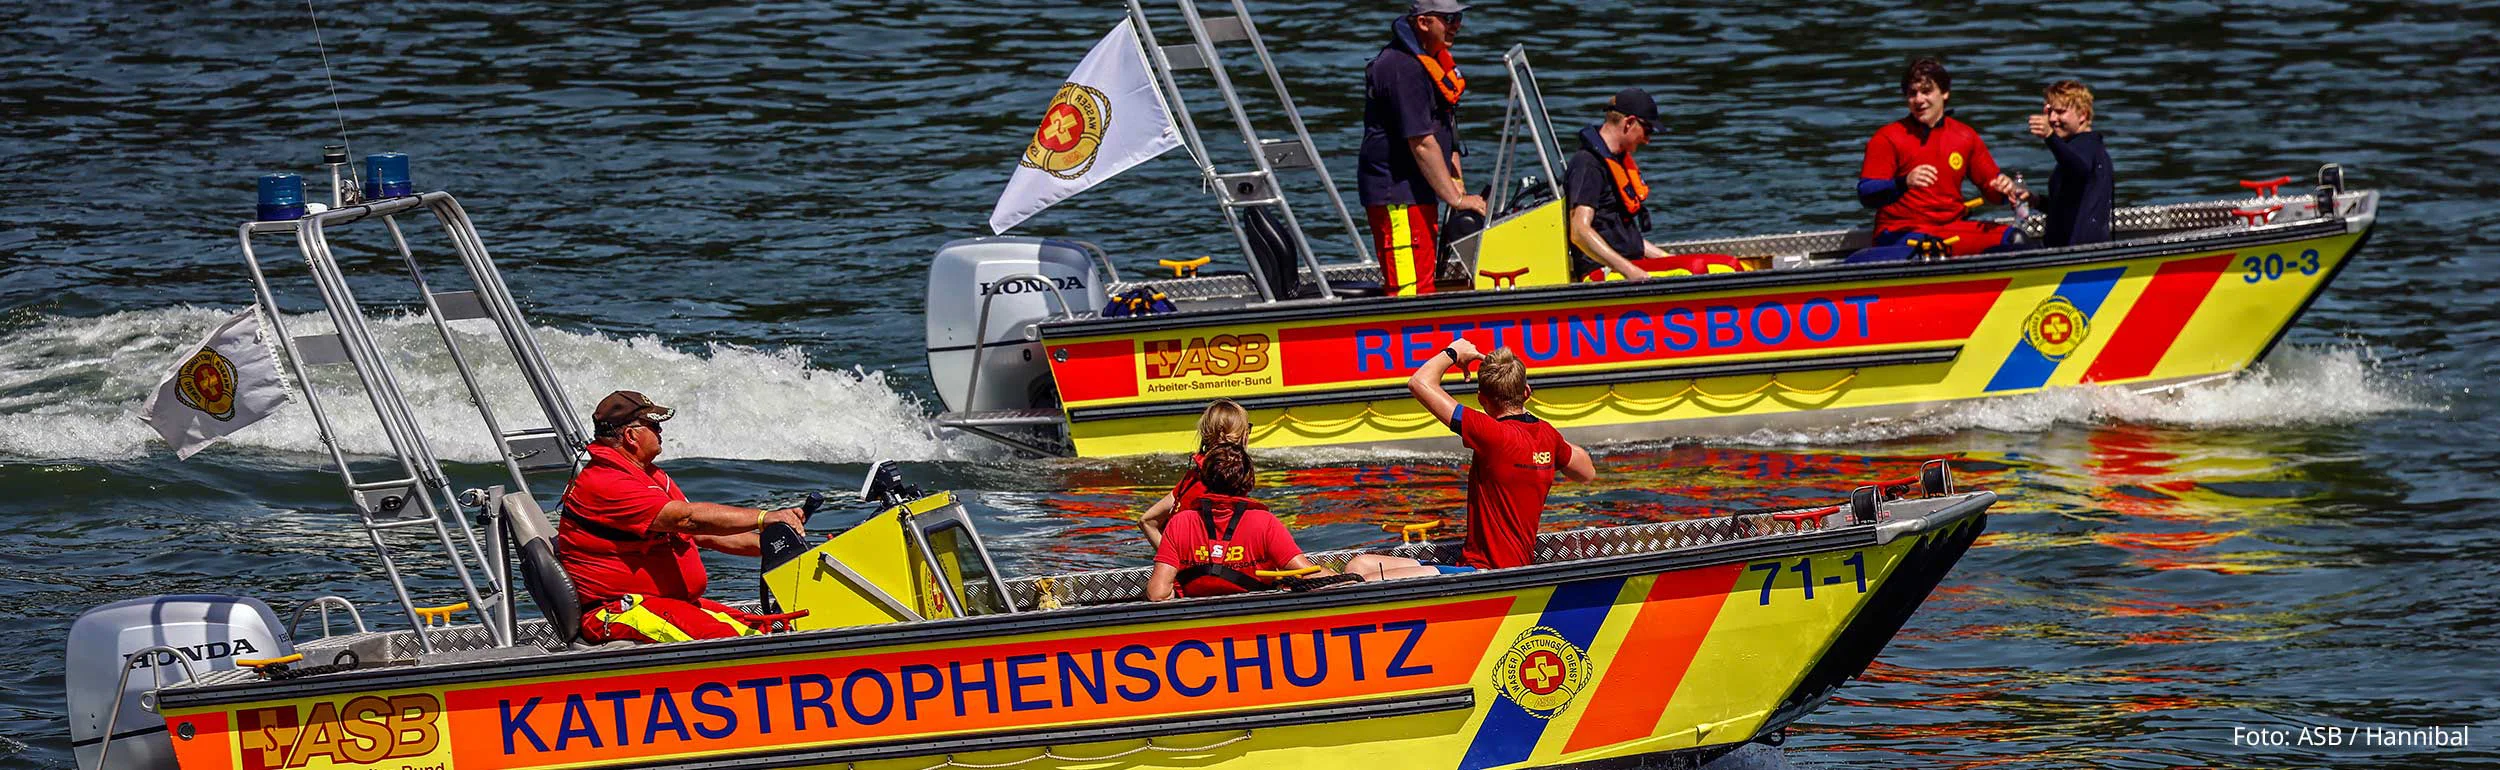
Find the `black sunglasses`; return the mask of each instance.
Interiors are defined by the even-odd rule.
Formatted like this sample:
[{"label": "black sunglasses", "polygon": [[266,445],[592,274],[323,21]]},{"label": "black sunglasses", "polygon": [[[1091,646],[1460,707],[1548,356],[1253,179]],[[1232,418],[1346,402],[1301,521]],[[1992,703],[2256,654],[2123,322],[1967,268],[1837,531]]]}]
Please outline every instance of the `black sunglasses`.
[{"label": "black sunglasses", "polygon": [[1463,12],[1455,12],[1451,13],[1429,13],[1424,15],[1439,19],[1451,27],[1458,27],[1463,26]]}]

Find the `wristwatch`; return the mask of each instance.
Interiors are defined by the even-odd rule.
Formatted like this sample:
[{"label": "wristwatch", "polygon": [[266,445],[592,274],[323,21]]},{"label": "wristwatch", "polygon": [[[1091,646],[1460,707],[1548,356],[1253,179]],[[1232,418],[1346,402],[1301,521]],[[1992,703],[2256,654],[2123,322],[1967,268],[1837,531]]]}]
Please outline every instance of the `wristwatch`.
[{"label": "wristwatch", "polygon": [[1450,360],[1454,366],[1462,363],[1458,352],[1452,347],[1445,347],[1442,351]]}]

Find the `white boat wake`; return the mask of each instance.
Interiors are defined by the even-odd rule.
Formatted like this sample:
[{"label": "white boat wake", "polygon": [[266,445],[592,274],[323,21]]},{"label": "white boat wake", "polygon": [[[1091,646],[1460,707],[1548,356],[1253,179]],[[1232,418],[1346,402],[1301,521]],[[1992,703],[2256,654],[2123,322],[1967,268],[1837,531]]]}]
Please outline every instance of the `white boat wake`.
[{"label": "white boat wake", "polygon": [[[685,413],[666,433],[671,456],[850,463],[878,459],[941,460],[994,454],[984,442],[940,438],[918,397],[888,383],[884,372],[812,369],[798,350],[766,351],[719,343],[692,354],[646,336],[627,339],[542,328],[534,329],[576,409],[583,412],[610,390],[636,389]],[[137,416],[139,407],[182,347],[193,344],[230,310],[173,308],[119,313],[95,318],[45,318],[16,330],[0,343],[0,456],[35,459],[128,459],[169,450]],[[496,456],[452,364],[429,325],[420,317],[379,318],[371,325],[428,435],[454,438],[433,448],[447,462],[492,462]],[[244,448],[298,455],[278,461],[327,464],[313,419],[299,398],[265,422],[242,430],[208,455]],[[342,365],[315,371],[316,383],[350,453],[379,454],[387,447],[352,373]],[[482,324],[462,339],[463,351],[489,384],[519,382],[508,357]],[[514,388],[488,394],[508,430],[536,412],[526,391]],[[289,316],[288,331],[299,335],[329,330],[326,316]]]}]

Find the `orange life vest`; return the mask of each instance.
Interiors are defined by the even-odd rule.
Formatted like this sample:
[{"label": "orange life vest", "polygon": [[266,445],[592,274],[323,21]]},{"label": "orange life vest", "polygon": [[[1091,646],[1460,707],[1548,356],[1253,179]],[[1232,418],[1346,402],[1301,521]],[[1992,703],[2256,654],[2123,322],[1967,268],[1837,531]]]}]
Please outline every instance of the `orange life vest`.
[{"label": "orange life vest", "polygon": [[1641,214],[1650,189],[1643,179],[1635,161],[1628,157],[1619,160],[1601,155],[1614,182],[1626,213],[1637,216]]},{"label": "orange life vest", "polygon": [[1458,70],[1453,58],[1446,49],[1434,55],[1417,54],[1418,58],[1445,104],[1454,107],[1458,102],[1466,87],[1465,79]]}]

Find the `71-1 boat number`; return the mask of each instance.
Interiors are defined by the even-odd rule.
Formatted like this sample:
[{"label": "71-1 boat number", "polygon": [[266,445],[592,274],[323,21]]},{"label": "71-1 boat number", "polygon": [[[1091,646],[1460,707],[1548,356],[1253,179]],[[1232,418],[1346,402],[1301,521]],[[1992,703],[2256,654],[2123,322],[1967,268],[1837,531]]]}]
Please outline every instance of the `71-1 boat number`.
[{"label": "71-1 boat number", "polygon": [[2243,282],[2250,284],[2276,280],[2291,272],[2296,271],[2305,276],[2314,276],[2322,269],[2320,253],[2315,248],[2304,251],[2297,259],[2287,260],[2279,254],[2269,254],[2263,257],[2249,256],[2242,260],[2241,265],[2245,270]]},{"label": "71-1 boat number", "polygon": [[[1774,590],[1783,572],[1793,572],[1799,575],[1804,600],[1814,600],[1817,585],[1833,586],[1845,584],[1850,578],[1840,574],[1827,575],[1818,581],[1814,573],[1813,557],[1805,557],[1792,565],[1777,561],[1748,565],[1748,571],[1763,573],[1758,604],[1766,606],[1772,603]],[[1863,595],[1867,590],[1867,574],[1863,552],[1852,552],[1848,557],[1839,560],[1840,564],[1853,566],[1856,591]]]}]

